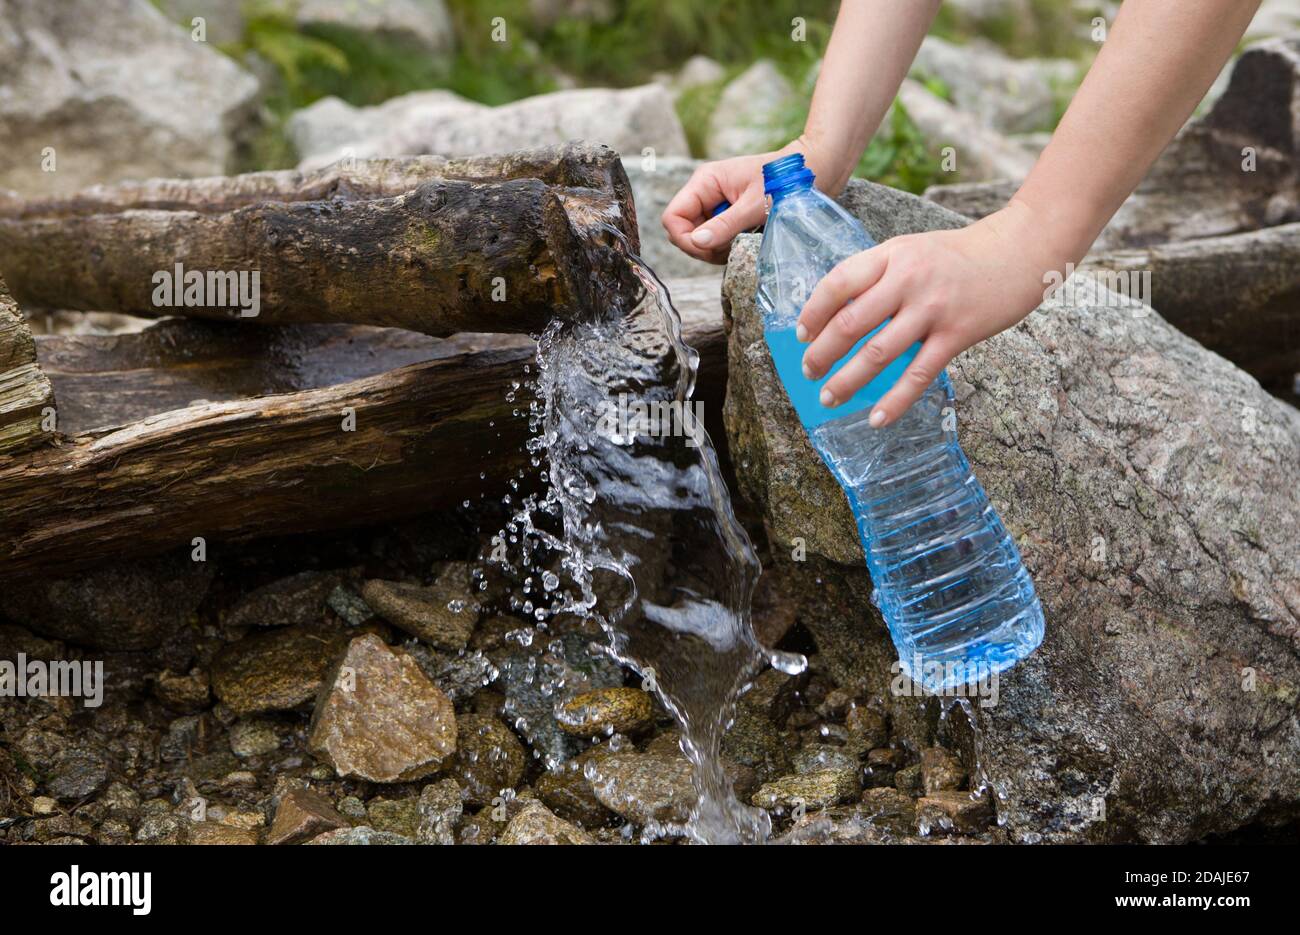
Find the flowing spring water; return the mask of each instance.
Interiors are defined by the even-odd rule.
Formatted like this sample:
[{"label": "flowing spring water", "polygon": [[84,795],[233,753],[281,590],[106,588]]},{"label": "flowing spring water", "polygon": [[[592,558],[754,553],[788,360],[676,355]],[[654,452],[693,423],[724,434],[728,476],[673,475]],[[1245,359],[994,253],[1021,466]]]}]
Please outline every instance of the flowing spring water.
[{"label": "flowing spring water", "polygon": [[692,764],[697,801],[686,827],[674,830],[702,843],[748,843],[765,841],[771,829],[767,814],[738,802],[723,769],[719,748],[737,699],[765,661],[787,672],[802,671],[804,658],[761,647],[751,627],[750,602],[760,566],[749,539],[735,517],[712,444],[690,408],[699,355],[682,341],[680,320],[663,285],[619,237],[618,244],[639,284],[638,299],[629,309],[607,309],[585,321],[553,324],[539,337],[531,448],[547,486],[543,494],[526,497],[498,541],[525,555],[526,597],[518,607],[538,621],[539,631],[560,613],[595,617],[607,635],[610,655],[640,673],[681,727],[683,751]]}]

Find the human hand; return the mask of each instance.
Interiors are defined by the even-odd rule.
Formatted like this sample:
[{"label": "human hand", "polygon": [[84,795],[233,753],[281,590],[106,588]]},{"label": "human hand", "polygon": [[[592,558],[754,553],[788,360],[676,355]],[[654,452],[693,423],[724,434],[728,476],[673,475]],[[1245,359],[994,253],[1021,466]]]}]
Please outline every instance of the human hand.
[{"label": "human hand", "polygon": [[[667,206],[660,219],[672,243],[692,257],[718,264],[726,263],[731,242],[737,234],[762,224],[767,213],[761,167],[768,162],[796,152],[802,152],[815,173],[818,167],[803,136],[777,151],[710,162],[699,166],[688,181]],[[731,207],[711,219],[710,214],[723,200],[731,202]]]},{"label": "human hand", "polygon": [[824,384],[821,403],[831,408],[847,400],[917,341],[923,346],[892,389],[874,406],[868,422],[878,429],[895,421],[914,403],[955,356],[980,341],[1019,322],[1044,300],[1044,271],[1063,267],[1066,260],[1052,250],[1046,228],[1026,205],[1014,201],[1005,208],[962,229],[901,236],[842,261],[817,284],[797,320],[796,337],[809,345],[802,362],[805,377],[820,380],[857,342],[887,319],[893,318]]}]

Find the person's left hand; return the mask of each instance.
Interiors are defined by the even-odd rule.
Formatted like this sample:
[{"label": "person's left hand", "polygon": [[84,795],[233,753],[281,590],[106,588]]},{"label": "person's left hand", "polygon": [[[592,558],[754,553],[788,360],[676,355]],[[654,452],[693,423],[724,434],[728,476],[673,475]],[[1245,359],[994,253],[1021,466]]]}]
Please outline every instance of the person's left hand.
[{"label": "person's left hand", "polygon": [[803,358],[804,376],[817,381],[864,336],[892,316],[892,321],[858,351],[822,388],[821,403],[832,408],[847,400],[915,342],[923,342],[920,351],[893,388],[874,407],[868,421],[877,428],[894,422],[915,402],[955,356],[980,341],[1017,323],[1045,299],[1044,272],[1057,266],[1028,207],[1016,202],[963,229],[901,236],[842,261],[823,278],[811,294],[797,321],[797,339],[810,343]]}]

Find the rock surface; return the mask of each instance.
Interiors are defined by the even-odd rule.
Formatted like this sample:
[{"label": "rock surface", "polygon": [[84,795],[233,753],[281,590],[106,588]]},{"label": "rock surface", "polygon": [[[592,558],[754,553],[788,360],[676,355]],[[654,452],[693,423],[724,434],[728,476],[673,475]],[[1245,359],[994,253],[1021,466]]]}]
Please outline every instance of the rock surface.
[{"label": "rock surface", "polygon": [[588,833],[556,816],[539,802],[531,802],[518,814],[512,818],[496,843],[503,845],[521,845],[596,844],[596,840]]},{"label": "rock surface", "polygon": [[784,110],[794,105],[797,96],[793,87],[771,61],[759,60],[726,85],[710,118],[707,147],[708,159],[721,159],[767,151],[786,142],[776,140],[782,129],[778,121]]},{"label": "rock surface", "polygon": [[325,29],[341,29],[397,44],[431,56],[444,56],[451,52],[455,44],[451,18],[443,0],[385,0],[381,4],[368,0],[300,0],[296,13],[297,24],[309,32]]},{"label": "rock surface", "polygon": [[[145,0],[5,0],[0,6],[0,59],[7,64],[0,78],[0,137],[23,143],[0,167],[0,185],[29,195],[67,193],[92,184],[131,179],[220,175],[232,169],[237,137],[249,123],[258,81],[207,43],[197,42]],[[53,172],[47,158],[52,150]]]},{"label": "rock surface", "polygon": [[282,796],[266,838],[268,844],[292,844],[301,842],[322,833],[348,827],[349,823],[322,794],[308,789],[295,789]]},{"label": "rock surface", "polygon": [[316,696],[335,653],[341,646],[337,638],[303,627],[290,627],[247,637],[222,649],[214,659],[211,676],[213,693],[236,714],[243,715],[295,709],[305,705]]},{"label": "rock surface", "polygon": [[72,578],[49,580],[34,579],[30,584],[5,586],[0,593],[0,614],[38,633],[86,646],[114,650],[136,650],[156,647],[185,624],[204,597],[213,575],[208,564],[192,562],[185,555],[170,555],[138,562],[104,565]]},{"label": "rock surface", "polygon": [[653,725],[654,709],[652,697],[646,692],[636,688],[617,686],[598,689],[576,695],[559,707],[555,717],[564,731],[575,736],[591,736],[607,733],[633,734],[644,730]]},{"label": "rock surface", "polygon": [[462,714],[457,719],[457,748],[455,756],[448,769],[462,788],[465,801],[472,805],[482,806],[491,804],[494,798],[515,787],[521,781],[527,762],[527,752],[512,731],[499,718],[481,714]]},{"label": "rock surface", "polygon": [[[1300,412],[1266,395],[1252,378],[1173,329],[1153,311],[1136,316],[1103,295],[1095,305],[1071,306],[1052,301],[1016,327],[969,350],[951,365],[962,446],[1021,551],[1044,605],[1048,635],[1038,652],[1001,678],[997,704],[973,708],[981,734],[982,766],[1002,794],[999,815],[1014,840],[1183,841],[1300,813],[1300,789],[1289,766],[1300,753],[1300,728],[1292,713],[1300,688],[1300,530],[1293,474],[1300,457]],[[731,318],[728,435],[742,493],[761,508],[776,554],[789,554],[796,536],[805,540],[808,562],[787,564],[814,598],[801,614],[840,684],[882,693],[891,687],[895,657],[875,608],[852,517],[842,492],[806,440],[772,368],[754,303],[756,236],[742,236],[732,249],[723,298]],[[879,241],[904,233],[962,225],[962,219],[922,199],[856,181],[842,199]],[[934,722],[917,719],[910,742],[929,747]],[[905,693],[894,699],[896,719],[920,704]]]},{"label": "rock surface", "polygon": [[309,746],[314,753],[324,758],[341,778],[352,776],[372,782],[387,783],[411,781],[434,773],[456,749],[456,720],[451,701],[428,679],[409,655],[390,649],[378,636],[367,634],[354,638],[330,675],[324,680],[312,721]]},{"label": "rock surface", "polygon": [[300,169],[322,167],[344,157],[364,158],[416,154],[455,156],[495,153],[584,139],[602,142],[631,159],[650,148],[658,156],[684,156],[690,152],[669,92],[659,84],[624,89],[576,89],[540,95],[495,108],[471,102],[445,91],[413,92],[372,108],[355,108],[335,98],[326,98],[294,114],[287,129],[303,159]]},{"label": "rock surface", "polygon": [[918,130],[926,139],[932,151],[939,153],[950,146],[955,152],[955,177],[963,182],[1006,179],[1019,181],[1026,177],[1037,157],[1004,136],[982,125],[976,117],[955,107],[913,79],[905,79],[900,87],[898,98]]}]

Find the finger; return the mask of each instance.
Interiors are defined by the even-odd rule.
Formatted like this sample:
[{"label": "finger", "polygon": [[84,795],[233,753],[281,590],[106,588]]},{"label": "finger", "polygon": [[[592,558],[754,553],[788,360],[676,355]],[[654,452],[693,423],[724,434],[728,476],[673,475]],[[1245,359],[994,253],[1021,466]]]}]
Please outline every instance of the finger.
[{"label": "finger", "polygon": [[878,327],[890,316],[897,312],[902,302],[902,292],[898,282],[887,277],[848,304],[841,307],[809,345],[803,356],[803,373],[810,379],[820,379],[865,336]]},{"label": "finger", "polygon": [[939,338],[931,337],[924,344],[919,352],[895,385],[873,408],[869,421],[873,427],[880,428],[893,423],[905,413],[910,406],[920,398],[957,353],[947,342]]},{"label": "finger", "polygon": [[699,248],[716,252],[726,252],[735,236],[763,222],[765,211],[765,203],[763,198],[755,193],[746,192],[739,202],[697,227],[691,234],[691,242]]},{"label": "finger", "polygon": [[835,406],[849,399],[860,389],[876,377],[901,354],[926,335],[931,322],[913,310],[910,314],[906,312],[898,314],[876,334],[824,384],[821,395],[823,405]]},{"label": "finger", "polygon": [[873,287],[882,277],[887,267],[888,251],[879,246],[847,258],[829,271],[813,289],[797,320],[796,335],[800,341],[811,341],[819,336],[827,324],[850,300]]},{"label": "finger", "polygon": [[713,251],[692,241],[691,234],[708,219],[713,207],[726,199],[719,178],[706,166],[698,169],[668,203],[661,217],[661,221],[673,244],[690,255],[700,259],[710,259]]}]

